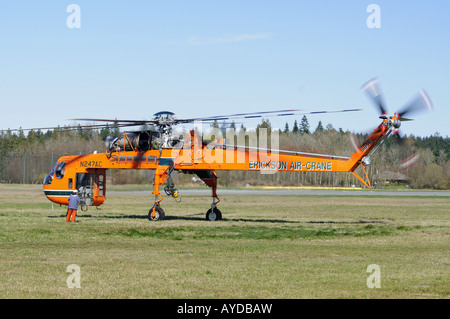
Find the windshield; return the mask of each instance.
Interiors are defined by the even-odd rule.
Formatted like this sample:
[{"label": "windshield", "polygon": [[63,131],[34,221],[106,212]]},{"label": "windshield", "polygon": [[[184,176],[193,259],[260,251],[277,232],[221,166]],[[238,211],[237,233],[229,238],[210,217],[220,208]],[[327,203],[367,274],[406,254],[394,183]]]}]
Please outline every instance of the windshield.
[{"label": "windshield", "polygon": [[55,164],[55,165],[52,169],[46,176],[43,181],[44,186],[45,185],[48,185],[52,183],[54,173],[56,168],[58,164]]}]

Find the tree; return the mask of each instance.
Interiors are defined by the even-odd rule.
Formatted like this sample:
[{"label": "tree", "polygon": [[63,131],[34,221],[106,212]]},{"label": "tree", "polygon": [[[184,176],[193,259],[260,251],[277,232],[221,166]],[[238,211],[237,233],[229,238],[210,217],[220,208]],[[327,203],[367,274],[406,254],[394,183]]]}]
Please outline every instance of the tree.
[{"label": "tree", "polygon": [[221,131],[223,136],[227,135],[226,134],[227,128],[227,123],[224,121],[223,121],[220,126],[220,131]]},{"label": "tree", "polygon": [[300,128],[299,130],[301,134],[310,134],[309,125],[309,123],[306,117],[306,115],[304,115],[301,121]]},{"label": "tree", "polygon": [[296,134],[297,132],[298,134],[299,130],[297,120],[296,121],[295,119],[293,128],[292,132]]},{"label": "tree", "polygon": [[319,120],[318,125],[315,130],[315,133],[320,133],[324,131],[324,130],[321,120],[320,122]]},{"label": "tree", "polygon": [[[262,121],[261,123],[257,125],[256,132],[258,139],[258,143],[262,142],[263,144],[264,145],[270,148],[271,136],[272,128],[269,120],[267,119],[262,119]],[[266,133],[267,141],[261,141],[260,138],[260,129],[266,130],[265,131]]]},{"label": "tree", "polygon": [[24,145],[26,142],[26,138],[24,133],[22,129],[20,127],[18,139],[18,144],[20,145]]},{"label": "tree", "polygon": [[31,130],[28,132],[27,139],[27,143],[29,144],[33,144],[38,142],[39,140],[40,142],[39,133],[41,131],[37,131]]},{"label": "tree", "polygon": [[230,126],[230,129],[235,130],[236,130],[236,126],[234,120],[233,120]]},{"label": "tree", "polygon": [[77,129],[79,136],[87,141],[91,140],[93,136],[93,134],[92,129],[89,128],[85,128],[81,127],[81,124],[78,124],[78,128]]},{"label": "tree", "polygon": [[336,131],[335,130],[330,122],[328,125],[327,123],[326,130],[330,132],[332,131]]},{"label": "tree", "polygon": [[110,130],[108,125],[105,125],[107,126],[101,129],[99,134],[100,134],[101,139],[104,141],[106,141],[106,139],[112,135],[111,130]]},{"label": "tree", "polygon": [[47,131],[44,135],[44,140],[50,140],[52,136],[53,132],[52,130],[47,130]]},{"label": "tree", "polygon": [[266,119],[262,119],[262,121],[261,123],[257,125],[256,131],[259,136],[259,130],[262,128],[267,130],[267,136],[270,136],[271,130],[272,129],[271,126],[270,121]]},{"label": "tree", "polygon": [[112,137],[118,137],[120,134],[120,130],[118,126],[118,122],[114,122],[113,127],[112,133]]},{"label": "tree", "polygon": [[289,126],[287,122],[286,122],[285,126],[284,133],[288,133],[289,131]]}]

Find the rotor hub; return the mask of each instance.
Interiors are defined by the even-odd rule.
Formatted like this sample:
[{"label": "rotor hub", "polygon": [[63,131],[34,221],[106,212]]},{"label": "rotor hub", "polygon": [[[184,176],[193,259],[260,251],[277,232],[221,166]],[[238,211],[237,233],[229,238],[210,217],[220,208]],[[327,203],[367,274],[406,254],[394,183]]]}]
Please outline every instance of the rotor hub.
[{"label": "rotor hub", "polygon": [[392,124],[394,128],[399,129],[401,125],[401,121],[397,118],[393,118],[395,119],[391,119],[391,124]]}]

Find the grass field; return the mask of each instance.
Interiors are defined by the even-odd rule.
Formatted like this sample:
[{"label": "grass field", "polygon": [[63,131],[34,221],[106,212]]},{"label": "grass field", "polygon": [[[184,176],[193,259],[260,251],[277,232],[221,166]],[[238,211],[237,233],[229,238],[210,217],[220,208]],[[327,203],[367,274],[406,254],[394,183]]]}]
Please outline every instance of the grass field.
[{"label": "grass field", "polygon": [[[106,209],[79,212],[76,223],[65,223],[65,207],[53,206],[45,197],[39,185],[1,185],[0,192],[0,298],[448,298],[450,294],[450,197],[269,196],[223,195],[219,205],[225,219],[219,222],[208,222],[203,219],[211,201],[207,196],[183,196],[180,205],[166,197],[162,204],[167,216],[166,221],[149,222],[146,215],[153,198],[146,194],[129,192],[108,195]],[[79,265],[81,272],[81,289],[68,289],[66,282],[69,274],[66,270],[70,264]],[[381,288],[368,289],[367,278],[372,274],[366,271],[371,263],[380,266]]]}]

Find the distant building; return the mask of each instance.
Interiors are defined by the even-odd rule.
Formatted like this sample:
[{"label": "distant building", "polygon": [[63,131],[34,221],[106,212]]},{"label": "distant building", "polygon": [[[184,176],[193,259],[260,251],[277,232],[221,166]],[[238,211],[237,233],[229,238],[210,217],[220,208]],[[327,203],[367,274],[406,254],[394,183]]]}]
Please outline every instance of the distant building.
[{"label": "distant building", "polygon": [[405,175],[398,172],[389,171],[385,171],[380,173],[375,174],[372,178],[374,183],[390,184],[394,184],[399,183],[408,184],[410,179],[409,178],[409,177]]}]

